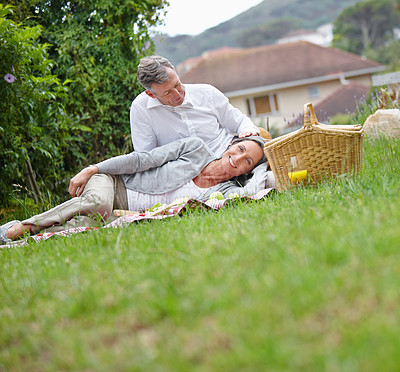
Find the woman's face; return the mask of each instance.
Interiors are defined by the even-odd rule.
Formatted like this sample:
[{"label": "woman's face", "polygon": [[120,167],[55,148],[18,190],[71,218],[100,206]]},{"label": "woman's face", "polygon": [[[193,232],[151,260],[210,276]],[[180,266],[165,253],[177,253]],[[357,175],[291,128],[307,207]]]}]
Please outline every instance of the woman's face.
[{"label": "woman's face", "polygon": [[262,159],[263,155],[263,151],[259,144],[254,141],[250,140],[245,140],[234,144],[230,146],[226,152],[221,156],[222,164],[224,168],[231,178],[237,176],[250,173],[257,163]]}]

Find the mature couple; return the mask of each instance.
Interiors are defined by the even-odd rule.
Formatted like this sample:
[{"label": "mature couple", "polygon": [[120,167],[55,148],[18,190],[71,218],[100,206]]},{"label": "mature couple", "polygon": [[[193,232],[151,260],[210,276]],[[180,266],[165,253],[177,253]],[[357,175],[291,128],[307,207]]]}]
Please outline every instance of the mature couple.
[{"label": "mature couple", "polygon": [[[135,151],[129,154],[114,157],[84,169],[70,180],[69,191],[72,199],[43,213],[22,221],[12,221],[0,227],[0,243],[6,243],[27,233],[37,233],[42,230],[58,231],[77,226],[92,226],[97,215],[105,220],[112,216],[113,209],[141,210],[150,207],[158,202],[169,203],[180,197],[193,197],[204,201],[213,191],[221,191],[226,197],[231,193],[251,195],[268,186],[268,182],[273,182],[271,175],[267,173],[263,149],[264,141],[258,134],[259,130],[246,116],[229,104],[228,99],[214,87],[204,84],[182,84],[170,62],[163,57],[151,56],[142,59],[138,67],[138,80],[145,89],[132,103],[130,116],[132,139]],[[234,181],[235,177],[253,172],[253,176],[245,186]]]}]

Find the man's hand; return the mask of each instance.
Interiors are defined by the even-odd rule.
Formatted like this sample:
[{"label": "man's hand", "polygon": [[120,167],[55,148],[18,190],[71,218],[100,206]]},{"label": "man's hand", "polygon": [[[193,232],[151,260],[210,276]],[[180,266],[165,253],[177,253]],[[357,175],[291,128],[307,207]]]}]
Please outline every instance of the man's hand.
[{"label": "man's hand", "polygon": [[255,130],[253,131],[244,131],[240,133],[239,134],[239,138],[245,138],[243,137],[254,136],[259,135],[259,133]]},{"label": "man's hand", "polygon": [[97,173],[98,173],[98,168],[95,166],[89,166],[81,171],[70,180],[70,183],[68,191],[71,196],[73,197],[77,197],[81,195],[88,181],[91,177],[93,175]]}]

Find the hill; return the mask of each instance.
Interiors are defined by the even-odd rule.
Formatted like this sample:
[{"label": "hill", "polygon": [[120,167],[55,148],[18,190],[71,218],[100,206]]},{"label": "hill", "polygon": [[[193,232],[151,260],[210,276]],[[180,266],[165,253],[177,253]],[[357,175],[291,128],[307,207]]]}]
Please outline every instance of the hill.
[{"label": "hill", "polygon": [[361,0],[310,0],[306,1],[296,0],[264,0],[264,1],[231,19],[205,31],[198,35],[193,36],[187,35],[180,35],[172,37],[165,35],[159,35],[154,38],[157,54],[165,56],[176,65],[188,58],[201,55],[204,51],[220,48],[225,46],[232,47],[240,47],[244,48],[274,43],[279,38],[290,31],[301,29],[314,29],[324,24],[334,21],[342,9],[360,1]]}]

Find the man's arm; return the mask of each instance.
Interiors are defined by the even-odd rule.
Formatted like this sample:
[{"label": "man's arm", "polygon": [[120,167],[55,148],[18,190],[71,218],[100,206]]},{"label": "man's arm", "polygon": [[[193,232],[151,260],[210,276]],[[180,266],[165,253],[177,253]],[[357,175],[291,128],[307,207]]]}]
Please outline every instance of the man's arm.
[{"label": "man's arm", "polygon": [[232,106],[229,102],[228,98],[221,92],[212,86],[213,90],[213,97],[215,108],[218,114],[219,122],[221,126],[229,130],[230,132],[239,134],[239,137],[243,137],[251,135],[255,135],[259,134],[259,130],[254,124],[249,117],[245,115],[238,109]]},{"label": "man's arm", "polygon": [[146,112],[142,105],[135,100],[131,105],[130,114],[130,119],[131,135],[133,147],[135,151],[149,151],[157,147],[157,140],[154,132],[149,122],[148,114],[146,116]]}]

